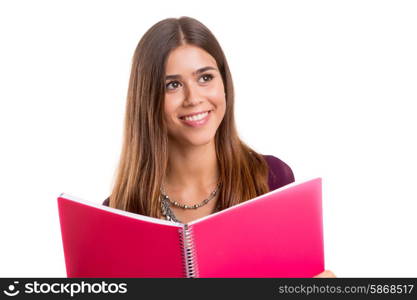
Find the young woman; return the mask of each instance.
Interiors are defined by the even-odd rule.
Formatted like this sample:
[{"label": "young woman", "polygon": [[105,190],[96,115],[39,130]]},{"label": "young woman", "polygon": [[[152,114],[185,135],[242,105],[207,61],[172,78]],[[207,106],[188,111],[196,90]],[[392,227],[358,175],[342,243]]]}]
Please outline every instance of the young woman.
[{"label": "young woman", "polygon": [[[178,19],[171,18],[160,21],[148,30],[138,44],[133,59],[127,99],[123,145],[115,182],[111,195],[104,203],[112,207],[148,216],[186,223],[258,196],[294,181],[293,172],[287,164],[274,156],[258,154],[239,139],[235,125],[234,114],[234,94],[231,74],[224,54],[218,42],[209,29],[195,19],[183,17]],[[325,272],[318,275],[325,276],[330,275]]]}]

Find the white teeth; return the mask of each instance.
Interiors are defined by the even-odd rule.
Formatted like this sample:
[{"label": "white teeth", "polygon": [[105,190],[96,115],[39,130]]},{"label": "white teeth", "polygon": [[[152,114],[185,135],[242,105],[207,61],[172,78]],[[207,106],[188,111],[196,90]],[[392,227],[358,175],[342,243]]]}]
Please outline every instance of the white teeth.
[{"label": "white teeth", "polygon": [[204,118],[208,115],[208,112],[203,112],[205,113],[200,113],[200,114],[188,117],[184,117],[185,120],[190,121],[196,121],[200,120]]}]

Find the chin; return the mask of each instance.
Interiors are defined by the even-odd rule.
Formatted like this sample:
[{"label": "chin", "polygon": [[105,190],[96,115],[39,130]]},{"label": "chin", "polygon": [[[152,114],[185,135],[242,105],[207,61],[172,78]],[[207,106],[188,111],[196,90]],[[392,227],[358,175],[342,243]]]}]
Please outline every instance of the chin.
[{"label": "chin", "polygon": [[185,147],[190,146],[196,147],[199,146],[204,146],[215,142],[215,137],[217,128],[207,128],[203,130],[191,132],[184,132],[178,131],[169,135],[170,140],[175,144]]},{"label": "chin", "polygon": [[205,139],[197,139],[189,140],[188,139],[187,144],[194,146],[203,146],[207,145],[211,143],[214,143],[214,136],[213,138]]},{"label": "chin", "polygon": [[196,146],[194,147],[200,146],[204,146],[214,142],[214,140],[215,134],[198,134],[194,135],[182,136],[183,137],[176,139],[184,146]]}]

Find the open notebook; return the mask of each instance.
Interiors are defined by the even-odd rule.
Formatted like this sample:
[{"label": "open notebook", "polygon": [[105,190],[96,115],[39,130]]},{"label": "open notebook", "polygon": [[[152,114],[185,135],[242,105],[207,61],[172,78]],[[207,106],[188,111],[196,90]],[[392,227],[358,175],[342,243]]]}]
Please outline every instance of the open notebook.
[{"label": "open notebook", "polygon": [[263,195],[232,207],[186,224],[180,224],[127,212],[75,198],[65,193],[57,197],[67,277],[308,277],[313,277],[324,270],[323,232],[322,228],[321,177],[305,181],[292,183]]}]

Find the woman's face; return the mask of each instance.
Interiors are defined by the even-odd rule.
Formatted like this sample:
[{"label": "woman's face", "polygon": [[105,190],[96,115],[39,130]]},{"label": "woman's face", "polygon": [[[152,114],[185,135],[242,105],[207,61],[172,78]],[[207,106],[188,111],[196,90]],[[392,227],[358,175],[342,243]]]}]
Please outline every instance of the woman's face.
[{"label": "woman's face", "polygon": [[168,56],[165,73],[165,102],[164,100],[165,119],[168,129],[168,134],[170,142],[174,142],[184,146],[195,146],[204,145],[213,142],[216,131],[224,117],[226,106],[226,102],[223,82],[215,60],[211,55],[204,50],[198,47],[190,45],[182,45],[172,51]]}]

